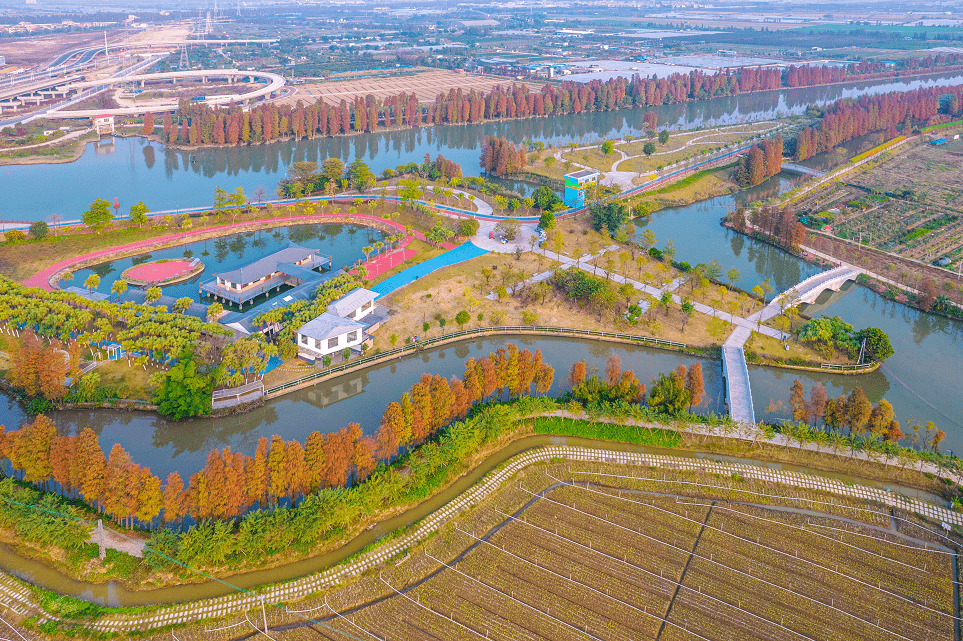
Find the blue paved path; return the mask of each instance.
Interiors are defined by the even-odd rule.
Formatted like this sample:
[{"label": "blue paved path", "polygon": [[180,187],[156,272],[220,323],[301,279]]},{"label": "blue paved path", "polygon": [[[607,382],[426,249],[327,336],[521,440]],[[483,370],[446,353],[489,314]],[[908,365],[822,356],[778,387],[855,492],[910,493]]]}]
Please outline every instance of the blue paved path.
[{"label": "blue paved path", "polygon": [[467,242],[442,254],[406,269],[369,289],[382,295],[386,295],[436,270],[468,260],[489,253],[489,251],[481,248],[471,242]]}]

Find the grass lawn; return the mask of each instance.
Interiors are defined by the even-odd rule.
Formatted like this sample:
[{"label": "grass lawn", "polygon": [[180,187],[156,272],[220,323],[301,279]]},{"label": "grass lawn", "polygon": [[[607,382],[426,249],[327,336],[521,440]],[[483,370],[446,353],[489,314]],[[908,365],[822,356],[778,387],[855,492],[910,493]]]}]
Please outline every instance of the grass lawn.
[{"label": "grass lawn", "polygon": [[775,338],[754,332],[745,346],[746,353],[751,352],[758,355],[765,360],[773,361],[780,359],[787,361],[791,359],[801,359],[808,362],[839,364],[853,364],[846,354],[836,351],[832,356],[828,358],[801,342],[795,337],[791,337],[787,343],[788,349],[784,346],[783,342]]},{"label": "grass lawn", "polygon": [[101,376],[101,385],[118,385],[118,397],[150,401],[151,397],[149,385],[149,377],[160,370],[149,363],[146,370],[143,366],[132,365],[128,366],[127,358],[116,361],[108,361],[99,363],[93,371]]}]

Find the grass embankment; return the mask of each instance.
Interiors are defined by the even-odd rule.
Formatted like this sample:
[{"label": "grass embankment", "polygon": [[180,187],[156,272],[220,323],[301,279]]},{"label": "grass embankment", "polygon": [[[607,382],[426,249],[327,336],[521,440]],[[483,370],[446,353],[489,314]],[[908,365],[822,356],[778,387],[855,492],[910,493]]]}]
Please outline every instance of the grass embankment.
[{"label": "grass embankment", "polygon": [[561,417],[538,417],[533,424],[533,429],[536,434],[544,434],[562,436],[570,436],[620,442],[655,447],[675,448],[682,445],[682,439],[678,432],[655,428],[646,428],[635,426],[627,426],[610,423],[604,423]]}]

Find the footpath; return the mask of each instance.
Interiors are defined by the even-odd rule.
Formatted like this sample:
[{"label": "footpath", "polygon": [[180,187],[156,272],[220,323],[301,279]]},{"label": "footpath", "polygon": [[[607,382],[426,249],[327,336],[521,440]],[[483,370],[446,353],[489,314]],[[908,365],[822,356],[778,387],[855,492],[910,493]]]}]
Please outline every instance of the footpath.
[{"label": "footpath", "polygon": [[[42,270],[21,283],[29,287],[35,287],[50,291],[52,287],[50,281],[54,276],[71,268],[89,263],[99,258],[108,259],[115,259],[120,255],[139,250],[149,250],[165,245],[180,242],[189,242],[194,238],[200,239],[213,231],[220,232],[235,230],[240,231],[263,226],[270,226],[286,223],[302,224],[306,222],[319,221],[335,218],[345,218],[350,215],[334,212],[299,216],[289,216],[237,223],[215,227],[189,231],[153,238],[95,251],[61,261]],[[397,222],[366,214],[350,214],[352,221],[375,223],[388,226],[405,235],[405,227]],[[410,241],[409,237],[401,244],[405,247]]]}]

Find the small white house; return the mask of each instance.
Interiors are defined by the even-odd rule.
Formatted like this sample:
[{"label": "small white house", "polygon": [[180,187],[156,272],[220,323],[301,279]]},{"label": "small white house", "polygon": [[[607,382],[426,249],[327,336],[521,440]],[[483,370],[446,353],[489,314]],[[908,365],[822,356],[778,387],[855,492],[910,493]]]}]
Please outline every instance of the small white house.
[{"label": "small white house", "polygon": [[379,294],[360,288],[329,304],[328,310],[299,328],[295,335],[299,356],[310,361],[320,359],[328,355],[340,354],[347,348],[357,352],[370,337],[368,332],[376,330],[384,319],[378,313],[363,323],[362,319],[371,315],[375,310],[374,300]]},{"label": "small white house", "polygon": [[328,307],[328,312],[335,314],[343,318],[347,318],[359,320],[371,313],[374,309],[374,300],[379,294],[363,288],[357,288],[343,297],[330,303]]},{"label": "small white house", "polygon": [[325,312],[298,329],[296,333],[299,354],[311,360],[328,355],[340,353],[346,348],[358,347],[366,340],[365,327],[362,323],[349,319],[343,318],[330,312]]}]

